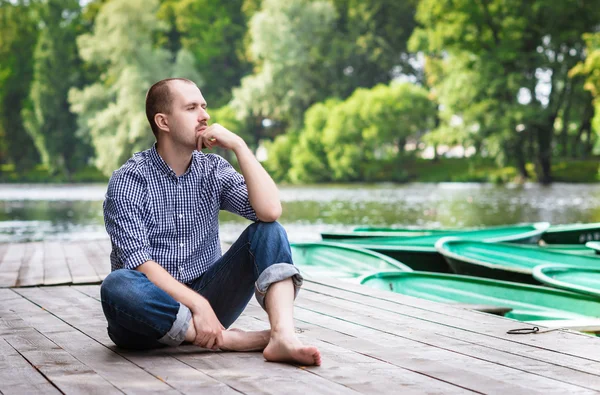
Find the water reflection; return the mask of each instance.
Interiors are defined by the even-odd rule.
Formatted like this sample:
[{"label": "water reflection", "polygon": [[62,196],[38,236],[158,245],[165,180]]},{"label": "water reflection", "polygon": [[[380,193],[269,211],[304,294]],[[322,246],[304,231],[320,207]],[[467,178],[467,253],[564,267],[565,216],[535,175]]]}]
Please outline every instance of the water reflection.
[{"label": "water reflection", "polygon": [[[536,184],[497,186],[489,184],[470,184],[442,183],[397,185],[389,184],[367,185],[342,185],[281,187],[284,213],[280,221],[286,227],[291,241],[316,240],[320,231],[346,230],[358,225],[389,226],[427,226],[431,227],[497,225],[521,222],[547,221],[553,223],[582,222],[600,222],[600,185],[556,184],[545,188]],[[41,185],[0,185],[0,242],[12,241],[89,239],[106,237],[102,216],[102,204],[106,185]],[[221,213],[221,232],[225,241],[233,241],[249,222],[228,213]]]}]

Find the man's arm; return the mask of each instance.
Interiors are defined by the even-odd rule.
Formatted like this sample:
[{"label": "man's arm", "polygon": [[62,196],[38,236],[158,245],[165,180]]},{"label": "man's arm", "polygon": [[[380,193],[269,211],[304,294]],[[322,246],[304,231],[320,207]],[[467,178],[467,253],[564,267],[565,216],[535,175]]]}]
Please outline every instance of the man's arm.
[{"label": "man's arm", "polygon": [[161,266],[155,261],[149,260],[134,269],[145,274],[151,282],[166,292],[176,300],[189,308],[192,314],[192,322],[197,334],[194,343],[202,347],[207,348],[217,349],[221,347],[223,343],[222,333],[223,327],[214,312],[208,301],[203,297],[175,279]]},{"label": "man's arm", "polygon": [[199,141],[198,139],[199,146],[203,144],[209,148],[216,146],[222,147],[231,150],[235,153],[247,186],[249,201],[257,216],[261,221],[268,222],[276,221],[280,216],[282,212],[278,189],[275,183],[250,150],[242,138],[231,132],[219,124],[214,124],[205,130],[198,133]]}]

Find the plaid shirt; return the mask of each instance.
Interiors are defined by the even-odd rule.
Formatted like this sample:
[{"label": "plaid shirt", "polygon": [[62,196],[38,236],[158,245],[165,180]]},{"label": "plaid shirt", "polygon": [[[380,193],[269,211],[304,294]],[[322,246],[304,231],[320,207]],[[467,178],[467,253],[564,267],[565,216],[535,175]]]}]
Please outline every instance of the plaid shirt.
[{"label": "plaid shirt", "polygon": [[105,225],[112,242],[111,267],[112,271],[123,268],[133,269],[149,260],[155,260],[176,279],[183,283],[188,283],[200,276],[221,256],[218,215],[221,209],[240,215],[252,221],[258,220],[249,200],[244,178],[224,159],[217,155],[194,151],[190,167],[180,177],[164,162],[153,145],[151,149],[137,153],[112,175],[103,206]]}]

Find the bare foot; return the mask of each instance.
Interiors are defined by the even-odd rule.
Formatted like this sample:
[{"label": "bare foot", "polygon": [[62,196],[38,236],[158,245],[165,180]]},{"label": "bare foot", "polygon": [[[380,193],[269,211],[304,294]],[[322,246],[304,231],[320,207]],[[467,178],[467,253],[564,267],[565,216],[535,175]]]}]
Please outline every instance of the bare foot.
[{"label": "bare foot", "polygon": [[220,350],[229,351],[263,351],[269,342],[270,334],[270,330],[258,331],[245,331],[235,328],[233,328],[222,332],[223,336],[223,346]]},{"label": "bare foot", "polygon": [[283,337],[272,337],[263,352],[263,355],[267,361],[274,362],[286,362],[294,364],[307,365],[321,365],[321,356],[319,350],[313,346],[304,346],[295,335],[291,336]]}]

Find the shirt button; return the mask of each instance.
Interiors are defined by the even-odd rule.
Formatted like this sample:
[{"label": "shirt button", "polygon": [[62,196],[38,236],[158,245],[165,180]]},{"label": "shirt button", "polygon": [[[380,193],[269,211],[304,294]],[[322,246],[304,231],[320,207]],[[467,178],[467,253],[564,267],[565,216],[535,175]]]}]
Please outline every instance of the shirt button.
[{"label": "shirt button", "polygon": [[183,247],[184,245],[184,243],[180,243],[180,247]]}]

